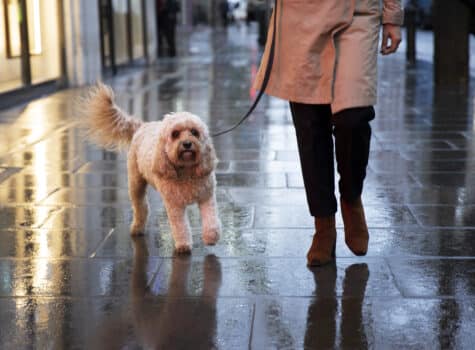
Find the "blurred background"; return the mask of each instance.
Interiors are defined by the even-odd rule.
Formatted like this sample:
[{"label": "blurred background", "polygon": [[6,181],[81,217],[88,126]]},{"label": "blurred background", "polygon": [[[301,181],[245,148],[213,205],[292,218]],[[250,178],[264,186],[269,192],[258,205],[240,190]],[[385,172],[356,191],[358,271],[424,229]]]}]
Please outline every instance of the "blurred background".
[{"label": "blurred background", "polygon": [[[69,86],[81,86],[130,68],[152,64],[163,56],[175,55],[186,56],[193,50],[185,44],[187,37],[196,29],[204,26],[219,27],[234,25],[256,26],[259,46],[265,43],[267,23],[274,0],[101,0],[85,1],[63,0],[2,0],[0,8],[0,107],[11,105],[29,98]],[[403,0],[406,10],[406,24],[408,37],[404,41],[408,46],[409,61],[413,62],[417,54],[434,61],[437,79],[460,79],[466,82],[469,65],[469,35],[475,33],[474,0],[435,1],[431,0]]]},{"label": "blurred background", "polygon": [[[259,20],[264,31],[265,17],[269,15],[269,1],[211,0],[101,0],[85,1],[63,0],[1,0],[0,8],[0,106],[12,105],[35,93],[43,94],[59,87],[82,85],[93,82],[100,77],[117,74],[120,69],[154,63],[163,49],[167,51],[171,45],[169,38],[176,31],[180,40],[198,26],[220,26],[238,22],[250,23]],[[264,40],[264,33],[260,40]]]},{"label": "blurred background", "polygon": [[190,208],[189,214],[194,237],[193,255],[182,259],[175,256],[165,209],[158,193],[148,191],[151,208],[146,235],[137,241],[130,238],[131,207],[128,197],[126,154],[109,152],[85,141],[74,106],[89,85],[101,79],[112,86],[122,109],[146,121],[157,120],[170,111],[189,110],[203,118],[213,132],[236,124],[257,95],[251,87],[258,68],[274,0],[0,0],[0,281],[0,349],[107,349],[174,348],[156,345],[164,338],[179,339],[190,349],[312,349],[316,348],[381,349],[473,349],[475,282],[475,83],[474,0],[406,0],[402,45],[396,54],[378,57],[378,95],[364,199],[371,239],[368,257],[354,257],[345,245],[342,220],[338,215],[337,263],[312,271],[305,266],[305,255],[313,235],[313,218],[308,214],[293,125],[287,101],[265,96],[250,118],[232,133],[213,139],[220,162],[217,171],[217,194],[223,228],[222,240],[213,248],[202,245],[198,207]]}]

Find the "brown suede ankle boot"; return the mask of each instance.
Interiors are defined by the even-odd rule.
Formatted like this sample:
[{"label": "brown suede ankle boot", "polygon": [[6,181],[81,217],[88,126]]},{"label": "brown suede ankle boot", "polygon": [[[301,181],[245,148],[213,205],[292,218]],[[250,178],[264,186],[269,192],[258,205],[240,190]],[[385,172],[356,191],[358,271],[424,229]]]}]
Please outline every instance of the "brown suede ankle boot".
[{"label": "brown suede ankle boot", "polygon": [[334,260],[335,256],[336,233],[335,222],[335,216],[330,216],[332,217],[315,218],[315,225],[316,231],[313,238],[312,244],[307,254],[307,266],[321,266]]},{"label": "brown suede ankle boot", "polygon": [[349,203],[342,199],[341,200],[341,208],[344,225],[345,237],[345,241],[348,247],[355,255],[360,256],[366,255],[368,246],[369,235],[362,203],[361,198],[358,198],[355,202]]}]

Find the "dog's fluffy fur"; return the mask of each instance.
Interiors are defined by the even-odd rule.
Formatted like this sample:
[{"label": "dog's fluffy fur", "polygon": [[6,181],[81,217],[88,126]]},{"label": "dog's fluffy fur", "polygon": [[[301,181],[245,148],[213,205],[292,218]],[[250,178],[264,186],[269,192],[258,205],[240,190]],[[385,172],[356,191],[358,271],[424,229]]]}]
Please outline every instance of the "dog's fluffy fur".
[{"label": "dog's fluffy fur", "polygon": [[111,88],[99,82],[90,92],[85,101],[82,112],[85,116],[86,128],[91,139],[102,146],[111,149],[119,149],[128,145],[128,176],[129,194],[133,209],[133,221],[131,227],[131,235],[143,234],[148,214],[148,204],[146,200],[146,189],[148,184],[157,190],[163,199],[172,231],[176,251],[182,253],[191,252],[192,238],[185,210],[188,205],[195,203],[199,204],[202,220],[202,239],[207,244],[215,244],[219,238],[220,230],[220,223],[218,218],[215,191],[216,183],[214,171],[217,163],[214,149],[206,126],[199,117],[187,112],[173,113],[165,115],[162,121],[144,122],[126,114],[114,103],[114,94]]}]

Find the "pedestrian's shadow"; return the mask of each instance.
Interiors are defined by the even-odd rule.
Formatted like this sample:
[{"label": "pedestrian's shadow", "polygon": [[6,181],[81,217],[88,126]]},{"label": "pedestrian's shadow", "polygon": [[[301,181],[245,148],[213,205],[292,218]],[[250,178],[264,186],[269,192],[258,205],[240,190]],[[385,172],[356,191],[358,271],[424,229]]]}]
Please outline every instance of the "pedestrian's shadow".
[{"label": "pedestrian's shadow", "polygon": [[[311,270],[314,276],[316,286],[315,297],[309,306],[307,314],[306,332],[304,341],[306,349],[330,349],[334,348],[349,349],[366,349],[368,346],[367,338],[363,323],[362,310],[364,299],[366,286],[369,276],[368,266],[364,263],[351,265],[346,268],[343,283],[343,294],[341,300],[341,315],[338,311],[338,303],[336,290],[337,270],[335,263],[329,265]],[[336,344],[337,328],[337,320],[340,316],[340,344]]]},{"label": "pedestrian's shadow", "polygon": [[221,281],[221,266],[218,259],[213,255],[206,256],[203,263],[203,282],[201,293],[198,297],[190,297],[187,292],[188,277],[192,263],[191,256],[175,256],[172,260],[172,268],[168,283],[167,295],[161,296],[154,295],[148,290],[146,273],[148,258],[148,252],[146,242],[142,236],[133,239],[134,253],[134,258],[132,282],[132,308],[137,339],[138,343],[146,348],[163,349],[205,348],[210,349],[216,347],[216,300]]}]

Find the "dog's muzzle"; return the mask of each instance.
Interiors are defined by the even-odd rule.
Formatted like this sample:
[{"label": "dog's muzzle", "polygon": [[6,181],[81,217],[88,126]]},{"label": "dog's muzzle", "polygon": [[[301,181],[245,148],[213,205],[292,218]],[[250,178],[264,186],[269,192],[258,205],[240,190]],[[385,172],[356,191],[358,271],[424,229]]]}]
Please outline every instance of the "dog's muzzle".
[{"label": "dog's muzzle", "polygon": [[187,162],[195,162],[197,153],[195,149],[195,145],[190,141],[182,141],[180,145],[179,156],[180,160]]}]

